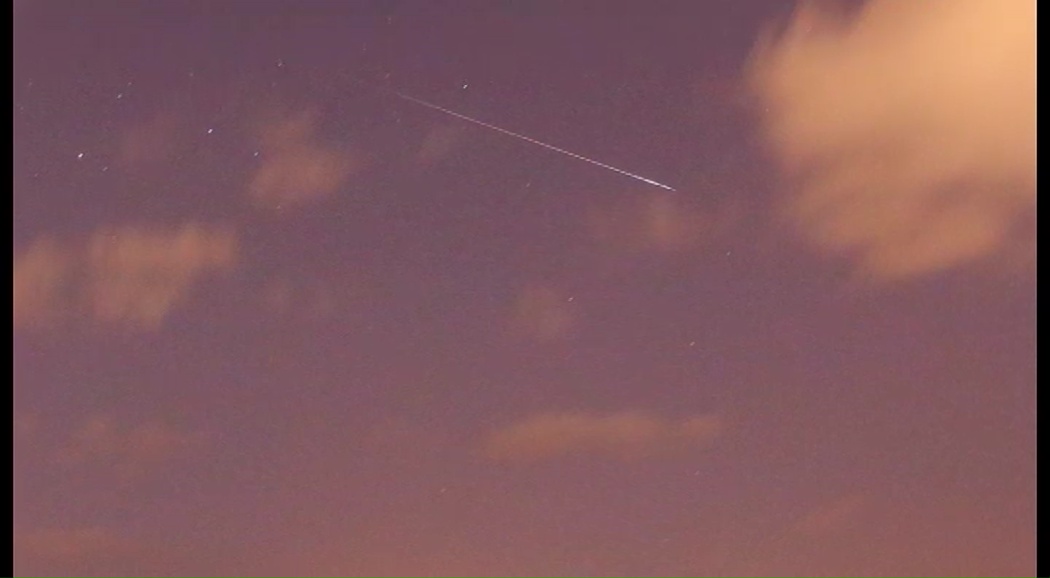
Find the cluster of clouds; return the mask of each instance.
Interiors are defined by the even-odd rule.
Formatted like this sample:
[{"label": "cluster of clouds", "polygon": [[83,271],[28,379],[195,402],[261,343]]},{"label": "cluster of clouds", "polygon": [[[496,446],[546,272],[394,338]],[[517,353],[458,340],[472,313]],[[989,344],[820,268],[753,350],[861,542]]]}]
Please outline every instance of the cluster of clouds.
[{"label": "cluster of clouds", "polygon": [[784,32],[767,37],[754,54],[748,78],[761,103],[764,135],[774,155],[798,189],[782,204],[781,213],[816,249],[853,261],[861,274],[876,281],[893,281],[933,273],[1017,253],[1022,264],[1033,257],[1035,189],[1035,3],[1025,0],[940,0],[934,1],[872,0],[852,13],[836,11],[826,3],[803,2]]},{"label": "cluster of clouds", "polygon": [[85,317],[104,324],[150,331],[159,327],[172,310],[184,303],[195,286],[210,275],[231,271],[238,260],[238,241],[236,233],[227,227],[197,223],[188,223],[178,227],[148,227],[130,226],[99,229],[84,239],[59,239],[47,236],[39,238],[14,259],[14,317],[16,326],[46,325]]}]

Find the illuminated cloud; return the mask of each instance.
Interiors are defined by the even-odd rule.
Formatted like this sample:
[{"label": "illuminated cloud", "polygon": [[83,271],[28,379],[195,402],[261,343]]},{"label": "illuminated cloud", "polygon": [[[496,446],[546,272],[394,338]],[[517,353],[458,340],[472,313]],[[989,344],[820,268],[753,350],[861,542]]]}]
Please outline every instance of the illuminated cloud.
[{"label": "illuminated cloud", "polygon": [[15,258],[13,286],[13,307],[14,323],[16,327],[31,325],[49,325],[60,320],[64,312],[64,308],[61,304],[68,300],[66,293],[73,268],[74,258],[72,251],[62,245],[55,239],[46,236],[40,238],[24,252]]},{"label": "illuminated cloud", "polygon": [[126,549],[129,544],[127,540],[120,537],[106,528],[93,526],[73,529],[47,528],[21,532],[16,532],[14,541],[16,554],[43,560],[62,560],[81,559],[103,554],[110,554]]},{"label": "illuminated cloud", "polygon": [[783,206],[785,215],[817,249],[855,260],[859,273],[885,281],[940,271],[1008,254],[1024,263],[1034,255],[1035,95],[1035,3],[1027,0],[945,0],[939,1],[873,0],[851,16],[835,14],[812,3],[803,4],[784,33],[759,45],[749,76],[762,105],[765,137],[787,173],[795,178],[800,190]]},{"label": "illuminated cloud", "polygon": [[237,258],[237,238],[232,231],[224,228],[190,223],[179,228],[157,229],[127,227],[99,229],[85,241],[63,244],[46,236],[38,240],[15,260],[14,297],[15,323],[21,326],[47,323],[75,314],[85,315],[99,322],[145,330],[157,329],[172,310],[186,299],[195,283],[207,274],[231,269]]},{"label": "illuminated cloud", "polygon": [[269,312],[280,317],[310,320],[324,319],[330,317],[339,308],[339,303],[334,292],[328,284],[318,281],[293,281],[287,277],[280,277],[267,282],[262,289],[261,300],[263,307]]},{"label": "illuminated cloud", "polygon": [[601,245],[622,252],[674,252],[694,246],[715,226],[713,219],[685,203],[680,196],[673,193],[654,192],[616,204],[593,209],[587,214],[586,225],[590,237]]},{"label": "illuminated cloud", "polygon": [[638,458],[670,450],[707,445],[720,435],[723,429],[721,420],[715,416],[702,416],[676,421],[666,419],[640,412],[627,412],[600,414],[563,412],[540,414],[523,419],[493,433],[485,443],[484,452],[489,458],[500,461],[533,462],[578,453],[587,453],[622,459]]},{"label": "illuminated cloud", "polygon": [[416,156],[416,163],[422,166],[428,166],[438,163],[452,153],[463,140],[465,130],[461,127],[445,125],[440,125],[431,129],[427,134]]},{"label": "illuminated cloud", "polygon": [[513,306],[512,330],[540,341],[552,341],[565,338],[571,333],[576,321],[570,297],[565,296],[546,286],[536,285],[527,287],[520,293]]},{"label": "illuminated cloud", "polygon": [[867,505],[865,497],[859,494],[848,494],[821,504],[809,512],[799,520],[790,528],[790,532],[809,538],[833,534],[842,530],[855,521],[856,517],[860,516]]},{"label": "illuminated cloud", "polygon": [[262,145],[262,163],[253,176],[249,185],[249,195],[258,206],[274,209],[282,209],[315,201],[329,196],[337,191],[350,175],[364,168],[364,160],[360,155],[318,142],[316,134],[316,119],[314,113],[306,112],[265,125],[259,132]]},{"label": "illuminated cloud", "polygon": [[155,165],[171,159],[175,153],[180,143],[179,125],[174,114],[160,114],[150,120],[132,126],[121,133],[116,156],[116,161],[126,168],[142,168]]},{"label": "illuminated cloud", "polygon": [[162,421],[147,421],[131,426],[123,426],[109,415],[97,415],[91,417],[80,427],[73,432],[69,440],[55,455],[55,462],[62,465],[75,466],[90,464],[106,464],[114,468],[116,474],[124,479],[138,477],[146,473],[148,469],[200,446],[205,440],[200,433],[182,431]]}]

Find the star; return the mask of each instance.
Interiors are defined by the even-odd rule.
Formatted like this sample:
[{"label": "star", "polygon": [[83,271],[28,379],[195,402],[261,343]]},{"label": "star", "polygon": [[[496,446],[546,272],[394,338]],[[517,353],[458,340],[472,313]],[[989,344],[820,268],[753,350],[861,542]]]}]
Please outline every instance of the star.
[{"label": "star", "polygon": [[79,159],[82,159],[84,157],[84,153],[82,152],[77,155],[78,160]]},{"label": "star", "polygon": [[208,133],[206,134],[212,134],[214,130],[213,128],[208,128],[206,132]]}]

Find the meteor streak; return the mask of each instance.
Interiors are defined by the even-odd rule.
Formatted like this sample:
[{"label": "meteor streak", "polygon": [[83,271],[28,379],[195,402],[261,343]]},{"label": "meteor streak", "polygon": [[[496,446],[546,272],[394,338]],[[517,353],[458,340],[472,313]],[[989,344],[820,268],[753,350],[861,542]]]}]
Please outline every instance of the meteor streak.
[{"label": "meteor streak", "polygon": [[643,182],[650,185],[672,191],[677,191],[672,187],[630,172],[532,138],[482,121],[423,100],[394,90],[374,85],[355,79],[358,83],[380,91],[388,92],[400,98],[484,127],[528,142],[589,163]]}]

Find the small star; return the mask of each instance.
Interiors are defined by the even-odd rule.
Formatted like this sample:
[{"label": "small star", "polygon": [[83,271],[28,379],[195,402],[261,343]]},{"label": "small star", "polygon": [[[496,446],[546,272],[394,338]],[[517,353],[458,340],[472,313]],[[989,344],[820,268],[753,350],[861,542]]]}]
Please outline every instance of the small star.
[{"label": "small star", "polygon": [[77,155],[78,160],[79,159],[82,159],[84,157],[84,153],[82,152]]},{"label": "small star", "polygon": [[108,170],[108,166],[103,166],[101,170],[103,172],[109,171]]},{"label": "small star", "polygon": [[276,63],[277,67],[280,68],[284,67],[285,65],[283,59],[278,59]]},{"label": "small star", "polygon": [[568,300],[568,302],[572,302],[574,299],[574,297],[569,297]]},{"label": "small star", "polygon": [[462,85],[462,89],[464,90],[468,88],[469,84],[466,83]]},{"label": "small star", "polygon": [[730,256],[731,255],[731,251],[727,251],[726,254],[726,256]]},{"label": "small star", "polygon": [[123,98],[124,94],[122,93],[118,93],[116,97],[119,100]]},{"label": "small star", "polygon": [[259,151],[255,151],[253,154],[253,157],[257,157],[261,154],[260,153]]},{"label": "small star", "polygon": [[206,134],[211,134],[215,131],[214,130],[213,128],[208,128],[206,132],[208,133]]},{"label": "small star", "polygon": [[690,348],[691,347],[695,346],[696,342],[694,341],[693,341],[689,343]]}]

